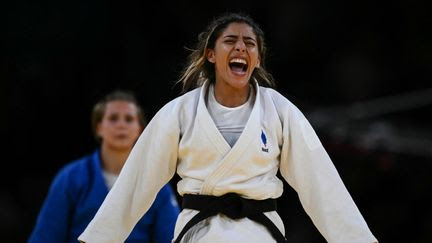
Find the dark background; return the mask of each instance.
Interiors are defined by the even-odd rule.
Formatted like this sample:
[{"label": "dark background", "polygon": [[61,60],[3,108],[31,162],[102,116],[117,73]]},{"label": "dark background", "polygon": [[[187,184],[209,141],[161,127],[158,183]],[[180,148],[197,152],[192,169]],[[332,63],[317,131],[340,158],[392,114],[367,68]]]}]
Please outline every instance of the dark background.
[{"label": "dark background", "polygon": [[[32,1],[18,0],[0,5],[0,92],[2,159],[3,169],[0,178],[0,233],[2,242],[25,242],[32,229],[39,209],[54,175],[66,163],[92,151],[96,146],[90,129],[90,111],[93,104],[106,93],[116,88],[131,89],[136,92],[150,117],[167,102],[177,96],[179,89],[175,84],[188,53],[185,47],[193,47],[197,35],[214,16],[225,11],[242,11],[250,14],[261,26],[266,34],[269,51],[267,65],[277,82],[277,89],[301,109],[315,128],[352,196],[376,237],[382,242],[432,242],[432,213],[428,199],[431,190],[432,146],[431,112],[432,108],[432,48],[430,32],[432,22],[430,4],[418,1],[274,1],[152,1]],[[286,191],[279,201],[279,211],[285,223],[288,239],[294,242],[325,242],[303,210],[294,191],[286,185]],[[173,178],[173,186],[178,178]]]}]

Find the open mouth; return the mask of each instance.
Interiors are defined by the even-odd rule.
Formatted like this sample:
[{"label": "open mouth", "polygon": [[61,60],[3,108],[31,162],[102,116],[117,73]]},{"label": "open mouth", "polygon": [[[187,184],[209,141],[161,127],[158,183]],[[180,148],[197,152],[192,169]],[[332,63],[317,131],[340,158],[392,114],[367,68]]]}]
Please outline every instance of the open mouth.
[{"label": "open mouth", "polygon": [[246,60],[239,58],[235,58],[231,60],[229,64],[230,69],[235,73],[240,75],[246,73],[247,69],[248,69],[248,65],[246,61]]}]

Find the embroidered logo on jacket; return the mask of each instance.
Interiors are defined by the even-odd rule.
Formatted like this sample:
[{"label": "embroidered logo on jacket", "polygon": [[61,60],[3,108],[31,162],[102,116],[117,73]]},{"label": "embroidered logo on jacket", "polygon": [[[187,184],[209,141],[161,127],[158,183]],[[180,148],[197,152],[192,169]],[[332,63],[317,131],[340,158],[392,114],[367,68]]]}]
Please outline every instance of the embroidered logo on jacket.
[{"label": "embroidered logo on jacket", "polygon": [[267,152],[268,154],[269,149],[268,151],[267,142],[267,138],[264,132],[263,131],[262,129],[261,138],[262,144],[265,145],[261,147],[263,148],[261,148],[263,152]]}]

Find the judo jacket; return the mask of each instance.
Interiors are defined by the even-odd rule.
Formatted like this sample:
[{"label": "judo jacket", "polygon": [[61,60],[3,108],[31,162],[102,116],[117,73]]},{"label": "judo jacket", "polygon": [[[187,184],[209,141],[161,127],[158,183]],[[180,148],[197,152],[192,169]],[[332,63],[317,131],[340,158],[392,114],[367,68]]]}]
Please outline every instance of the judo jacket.
[{"label": "judo jacket", "polygon": [[[160,188],[177,173],[181,178],[176,187],[180,195],[195,194],[219,196],[229,193],[235,193],[245,198],[259,200],[281,197],[284,185],[277,176],[278,169],[289,185],[295,189],[303,207],[317,228],[327,241],[333,243],[371,243],[376,241],[342,181],[335,167],[310,124],[298,108],[274,89],[262,87],[255,83],[255,94],[253,107],[250,116],[242,133],[233,147],[227,143],[215,125],[206,107],[206,94],[209,82],[202,86],[174,99],[158,111],[141,135],[133,149],[116,183],[93,220],[79,239],[88,243],[99,242],[122,242],[128,235],[140,216],[147,212]],[[265,227],[246,218],[233,220],[221,214],[203,220],[191,228],[181,242],[258,242],[275,242]],[[186,209],[181,212],[177,221],[174,236],[178,235],[184,226],[199,211]],[[276,211],[264,213],[284,234],[283,222]]]},{"label": "judo jacket", "polygon": [[[53,181],[47,196],[37,219],[36,225],[29,239],[28,243],[42,243],[77,242],[78,236],[82,233],[94,216],[108,193],[108,189],[105,183],[102,173],[99,149],[94,152],[94,153],[74,161],[62,168]],[[162,242],[166,243],[170,242],[173,236],[174,226],[179,212],[179,208],[174,194],[169,184],[167,184],[159,192],[154,202],[144,216],[137,217],[138,222],[125,242]]]}]

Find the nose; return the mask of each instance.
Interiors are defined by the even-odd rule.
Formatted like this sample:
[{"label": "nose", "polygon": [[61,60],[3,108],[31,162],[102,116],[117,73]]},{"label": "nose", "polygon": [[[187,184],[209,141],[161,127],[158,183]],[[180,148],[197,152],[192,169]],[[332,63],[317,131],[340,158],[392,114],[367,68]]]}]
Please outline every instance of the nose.
[{"label": "nose", "polygon": [[242,41],[237,41],[235,46],[235,50],[241,52],[245,52],[246,48],[246,46],[244,42]]},{"label": "nose", "polygon": [[116,123],[115,125],[118,127],[122,128],[127,127],[128,123],[125,119],[119,119]]}]

